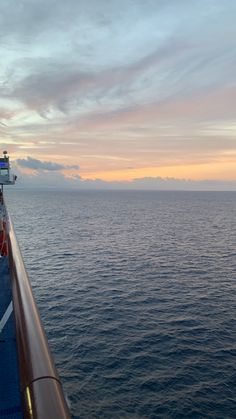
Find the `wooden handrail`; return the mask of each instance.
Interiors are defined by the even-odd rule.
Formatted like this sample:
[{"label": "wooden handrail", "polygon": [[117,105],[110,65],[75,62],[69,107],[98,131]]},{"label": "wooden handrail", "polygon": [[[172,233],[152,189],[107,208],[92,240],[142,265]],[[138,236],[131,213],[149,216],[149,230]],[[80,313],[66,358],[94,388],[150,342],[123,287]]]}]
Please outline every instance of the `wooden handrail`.
[{"label": "wooden handrail", "polygon": [[45,419],[67,419],[71,417],[63,392],[61,384],[51,355],[46,336],[44,331],[28,277],[14,231],[14,228],[10,217],[8,216],[9,223],[8,227],[8,245],[10,276],[11,274],[14,313],[16,326],[16,335],[20,377],[20,381],[24,413],[24,418]]}]

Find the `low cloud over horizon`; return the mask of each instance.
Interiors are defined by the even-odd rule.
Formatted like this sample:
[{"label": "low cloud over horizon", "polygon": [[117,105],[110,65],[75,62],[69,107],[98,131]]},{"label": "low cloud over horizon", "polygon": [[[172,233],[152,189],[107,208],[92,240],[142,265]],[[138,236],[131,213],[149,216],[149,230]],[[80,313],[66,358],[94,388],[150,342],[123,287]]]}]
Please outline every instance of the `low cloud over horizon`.
[{"label": "low cloud over horizon", "polygon": [[99,178],[89,179],[83,178],[78,174],[71,175],[71,170],[79,167],[60,165],[54,162],[47,162],[34,159],[28,156],[26,159],[19,159],[13,162],[13,170],[18,176],[16,185],[20,188],[40,188],[60,189],[97,190],[123,190],[167,190],[206,191],[236,191],[236,181],[231,181],[209,180],[206,179],[198,181],[189,179],[182,179],[171,177],[146,177],[133,179],[130,181],[105,181]]}]

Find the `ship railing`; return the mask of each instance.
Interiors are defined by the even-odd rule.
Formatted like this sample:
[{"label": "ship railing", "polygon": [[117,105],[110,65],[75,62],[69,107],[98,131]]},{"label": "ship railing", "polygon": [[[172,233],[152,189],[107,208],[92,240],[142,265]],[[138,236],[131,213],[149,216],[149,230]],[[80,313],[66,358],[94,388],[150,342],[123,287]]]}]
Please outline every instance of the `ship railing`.
[{"label": "ship railing", "polygon": [[8,214],[9,224],[8,239],[9,265],[12,284],[13,303],[16,328],[16,338],[19,364],[20,382],[24,414],[24,418],[51,419],[66,419],[71,417],[63,392],[61,383],[53,361],[37,307],[18,243],[16,238],[12,221]]}]

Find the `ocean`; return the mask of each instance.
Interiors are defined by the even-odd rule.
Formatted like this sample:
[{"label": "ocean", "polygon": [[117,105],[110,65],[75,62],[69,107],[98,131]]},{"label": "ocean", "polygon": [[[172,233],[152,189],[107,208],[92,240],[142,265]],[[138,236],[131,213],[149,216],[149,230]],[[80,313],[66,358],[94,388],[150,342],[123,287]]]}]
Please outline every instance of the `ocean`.
[{"label": "ocean", "polygon": [[6,193],[7,201],[41,316],[62,382],[70,404],[73,418],[154,418],[236,418],[236,217],[236,192],[163,192],[141,191],[76,191],[24,190],[9,188]]}]

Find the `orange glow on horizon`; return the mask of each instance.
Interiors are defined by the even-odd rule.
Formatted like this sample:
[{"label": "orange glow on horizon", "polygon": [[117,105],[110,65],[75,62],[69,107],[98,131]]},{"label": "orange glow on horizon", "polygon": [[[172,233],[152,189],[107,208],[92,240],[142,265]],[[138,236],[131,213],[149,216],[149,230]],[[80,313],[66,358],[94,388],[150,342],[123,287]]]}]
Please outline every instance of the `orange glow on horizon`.
[{"label": "orange glow on horizon", "polygon": [[124,169],[109,171],[103,171],[91,172],[81,171],[80,174],[83,179],[100,179],[106,181],[131,181],[136,178],[153,177],[157,177],[168,178],[172,177],[178,179],[201,180],[232,180],[236,179],[236,175],[232,176],[236,173],[236,162],[228,162],[227,165],[223,162],[219,162],[215,163],[208,163],[177,166],[153,167],[148,167],[133,169]]},{"label": "orange glow on horizon", "polygon": [[[173,163],[173,164],[158,166],[148,165],[147,161],[145,167],[119,168],[118,164],[113,169],[105,160],[98,163],[97,159],[89,158],[81,162],[80,169],[75,169],[69,168],[70,164],[76,164],[77,158],[70,159],[70,156],[56,154],[51,158],[47,157],[43,159],[40,153],[35,153],[33,158],[48,162],[52,161],[69,167],[59,171],[67,178],[74,178],[79,175],[83,180],[91,180],[98,179],[109,182],[132,182],[132,180],[148,177],[153,178],[157,177],[166,178],[184,179],[189,180],[222,180],[229,181],[236,180],[236,156],[231,152],[218,155],[216,161],[206,162],[188,162],[180,164]],[[38,171],[36,170],[18,166],[18,168],[23,174],[32,176],[37,175]],[[27,158],[25,152],[17,150],[17,152],[12,153],[14,157],[12,161],[12,166],[14,166],[14,160]]]}]

